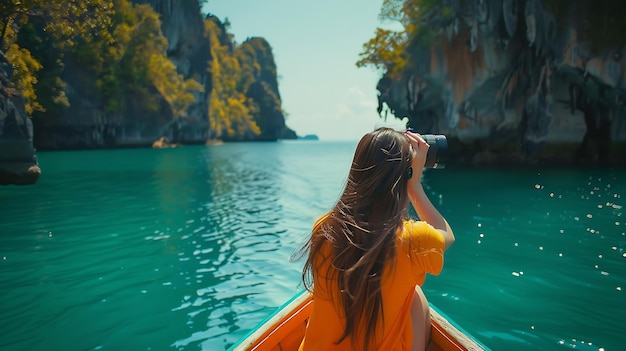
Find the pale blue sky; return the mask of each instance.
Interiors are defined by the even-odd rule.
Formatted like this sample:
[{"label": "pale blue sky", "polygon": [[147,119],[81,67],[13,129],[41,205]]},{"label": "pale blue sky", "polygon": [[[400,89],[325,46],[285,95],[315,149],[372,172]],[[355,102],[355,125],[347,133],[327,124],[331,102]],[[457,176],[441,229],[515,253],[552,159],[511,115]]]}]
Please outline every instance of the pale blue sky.
[{"label": "pale blue sky", "polygon": [[212,13],[223,21],[227,17],[231,24],[230,32],[238,44],[250,37],[264,37],[272,47],[279,78],[279,88],[284,109],[288,114],[287,125],[299,135],[316,134],[323,140],[357,140],[365,133],[383,125],[400,128],[404,125],[400,121],[386,122],[378,117],[376,85],[380,74],[370,67],[357,68],[355,64],[358,60],[363,44],[373,37],[376,27],[381,26],[378,16],[382,0],[328,0],[308,1],[286,0],[209,0],[202,11]]}]

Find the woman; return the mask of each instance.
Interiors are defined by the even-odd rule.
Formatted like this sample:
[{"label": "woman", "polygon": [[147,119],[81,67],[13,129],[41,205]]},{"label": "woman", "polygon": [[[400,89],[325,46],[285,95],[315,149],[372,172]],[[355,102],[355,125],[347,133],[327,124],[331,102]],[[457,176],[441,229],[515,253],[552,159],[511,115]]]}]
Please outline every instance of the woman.
[{"label": "woman", "polygon": [[[303,271],[303,280],[306,288],[313,292],[313,307],[304,339],[300,347],[301,351],[329,350],[424,350],[429,342],[430,330],[430,318],[428,304],[420,286],[424,281],[426,273],[438,275],[443,265],[443,253],[454,241],[454,235],[447,222],[427,198],[420,181],[429,145],[417,134],[410,132],[399,132],[389,128],[380,128],[363,136],[357,147],[344,191],[335,206],[315,223],[311,236],[305,246],[308,254]],[[414,221],[407,219],[410,200],[421,221]]]}]

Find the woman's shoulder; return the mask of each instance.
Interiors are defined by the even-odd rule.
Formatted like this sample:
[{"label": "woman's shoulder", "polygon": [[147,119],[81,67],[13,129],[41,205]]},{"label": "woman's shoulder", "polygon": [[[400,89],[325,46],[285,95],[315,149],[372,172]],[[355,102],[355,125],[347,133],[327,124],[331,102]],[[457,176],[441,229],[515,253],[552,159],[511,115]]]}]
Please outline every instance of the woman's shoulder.
[{"label": "woman's shoulder", "polygon": [[436,231],[433,226],[424,221],[416,220],[404,220],[402,225],[402,229],[399,233],[400,238],[409,238],[418,235],[426,235],[433,231],[437,232]]},{"label": "woman's shoulder", "polygon": [[443,266],[443,257],[445,241],[442,233],[426,222],[420,221],[408,220],[403,223],[403,227],[397,241],[399,247],[395,248],[398,250],[397,255],[409,257],[414,266],[419,268],[415,268],[414,273],[419,282],[423,283],[424,273],[439,274]]},{"label": "woman's shoulder", "polygon": [[403,222],[402,229],[398,233],[398,238],[401,243],[417,244],[421,249],[430,248],[443,248],[444,242],[444,238],[442,234],[431,225],[425,221],[405,220]]}]

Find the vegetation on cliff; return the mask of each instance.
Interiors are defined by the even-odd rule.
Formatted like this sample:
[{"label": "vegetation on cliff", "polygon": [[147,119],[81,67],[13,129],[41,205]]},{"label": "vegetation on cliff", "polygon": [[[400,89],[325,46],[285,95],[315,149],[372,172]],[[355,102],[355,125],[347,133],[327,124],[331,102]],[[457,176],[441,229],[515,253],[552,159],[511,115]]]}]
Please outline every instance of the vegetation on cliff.
[{"label": "vegetation on cliff", "polygon": [[96,76],[95,87],[101,92],[107,112],[120,113],[124,110],[125,96],[132,95],[139,96],[145,109],[153,110],[160,106],[150,88],[154,87],[167,102],[175,117],[183,116],[188,105],[195,100],[192,92],[204,89],[198,82],[192,79],[186,79],[178,73],[175,66],[167,57],[167,41],[161,31],[159,16],[149,5],[141,4],[132,5],[128,0],[115,0],[110,25],[107,32],[102,35],[101,39],[79,44],[73,52],[77,57],[77,62],[94,72]]},{"label": "vegetation on cliff", "polygon": [[205,20],[205,28],[211,44],[211,51],[213,59],[210,65],[213,81],[212,93],[209,108],[209,118],[211,129],[216,138],[246,140],[254,139],[267,140],[278,140],[286,128],[278,88],[276,68],[271,47],[263,38],[250,38],[241,44],[237,46],[228,32],[228,22],[222,23],[217,17],[209,15]]},{"label": "vegetation on cliff", "polygon": [[[34,0],[30,1],[9,0],[0,2],[0,49],[6,53],[7,58],[13,69],[11,85],[25,97],[26,101],[25,109],[29,115],[38,110],[44,112],[45,108],[38,98],[38,85],[45,85],[41,90],[56,91],[55,95],[50,98],[60,104],[68,104],[64,98],[62,81],[53,78],[49,79],[39,77],[41,70],[47,69],[42,62],[44,58],[34,56],[32,51],[40,50],[48,45],[48,41],[53,41],[57,48],[73,47],[79,41],[89,41],[92,37],[96,37],[107,28],[110,22],[111,9],[109,1],[99,0],[72,1],[58,0]],[[40,29],[46,33],[42,39],[34,32],[33,23],[42,23]],[[29,43],[33,44],[33,48],[26,47]]]},{"label": "vegetation on cliff", "polygon": [[[204,34],[199,33],[210,51],[201,63],[195,63],[210,79],[195,73],[186,77],[181,72],[189,72],[188,68],[177,67],[168,54],[168,44],[161,19],[166,13],[157,13],[147,1],[115,0],[34,0],[28,1],[8,0],[0,3],[0,50],[4,51],[13,69],[10,91],[25,98],[25,112],[34,118],[36,132],[43,141],[42,133],[57,134],[46,139],[49,145],[64,144],[71,148],[71,143],[59,143],[58,139],[68,139],[71,133],[90,134],[80,139],[80,145],[99,144],[104,135],[110,145],[123,142],[123,138],[156,138],[166,135],[183,138],[187,135],[203,135],[207,137],[237,140],[274,139],[286,130],[276,79],[276,69],[269,44],[260,38],[236,46],[226,27],[215,16],[204,18]],[[80,114],[89,113],[73,131],[63,114],[72,104],[89,105],[88,109],[79,109]],[[188,110],[196,99],[209,100],[204,105],[205,112],[194,111],[191,117]],[[172,10],[161,5],[157,0],[154,6],[163,11]],[[160,118],[142,117],[142,110],[151,116],[162,114]],[[189,134],[188,128],[203,129]],[[198,94],[204,90],[210,94]],[[199,13],[189,15],[201,17]]]},{"label": "vegetation on cliff", "polygon": [[78,1],[34,1],[24,2],[12,0],[0,7],[3,28],[2,45],[7,49],[7,56],[14,69],[12,82],[15,88],[23,93],[27,101],[26,110],[28,114],[66,107],[69,103],[64,96],[64,84],[60,77],[64,67],[64,55],[74,55],[76,63],[93,73],[96,77],[93,88],[97,90],[103,98],[104,109],[108,112],[119,113],[124,109],[125,96],[132,92],[140,96],[146,110],[157,107],[149,88],[154,87],[168,103],[176,117],[183,115],[186,107],[194,98],[191,92],[203,89],[199,83],[191,79],[186,80],[176,72],[176,68],[166,55],[167,42],[161,31],[159,16],[149,5],[133,5],[127,0],[106,1],[102,0]]}]

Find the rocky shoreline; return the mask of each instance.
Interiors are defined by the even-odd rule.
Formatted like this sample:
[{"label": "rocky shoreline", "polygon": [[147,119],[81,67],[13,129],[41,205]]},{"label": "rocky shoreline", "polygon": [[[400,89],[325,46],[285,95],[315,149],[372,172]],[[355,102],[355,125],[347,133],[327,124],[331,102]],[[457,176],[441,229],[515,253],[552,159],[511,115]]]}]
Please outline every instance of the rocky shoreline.
[{"label": "rocky shoreline", "polygon": [[12,73],[12,69],[6,59],[4,53],[0,52],[0,185],[6,185],[10,184],[21,185],[34,184],[39,178],[41,174],[33,145],[33,124],[24,111],[24,100],[19,93],[9,87],[9,80]]}]

